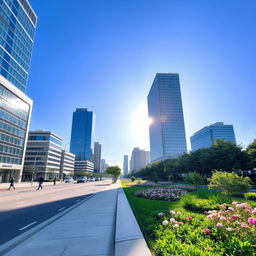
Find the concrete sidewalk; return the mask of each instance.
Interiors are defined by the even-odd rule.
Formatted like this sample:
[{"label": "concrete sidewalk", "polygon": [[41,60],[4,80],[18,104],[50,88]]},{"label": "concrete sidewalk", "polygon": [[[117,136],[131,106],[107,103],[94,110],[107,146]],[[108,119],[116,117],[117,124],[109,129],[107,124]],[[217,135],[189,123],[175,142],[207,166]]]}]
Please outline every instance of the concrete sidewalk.
[{"label": "concrete sidewalk", "polygon": [[4,255],[9,256],[23,256],[27,255],[48,256],[96,256],[114,256],[115,230],[116,208],[117,202],[118,188],[118,184],[113,184],[108,186],[101,192],[97,193],[92,197],[40,231]]}]

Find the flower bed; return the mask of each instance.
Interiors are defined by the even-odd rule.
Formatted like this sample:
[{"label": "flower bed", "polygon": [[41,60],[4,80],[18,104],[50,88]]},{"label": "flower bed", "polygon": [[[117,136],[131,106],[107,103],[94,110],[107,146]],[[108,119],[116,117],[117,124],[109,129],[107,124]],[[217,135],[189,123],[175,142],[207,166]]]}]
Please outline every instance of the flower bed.
[{"label": "flower bed", "polygon": [[253,209],[251,206],[246,203],[239,203],[233,202],[232,205],[223,204],[218,206],[220,210],[205,211],[206,216],[200,215],[185,215],[181,213],[170,210],[158,213],[159,222],[154,231],[156,240],[155,249],[157,255],[182,255],[215,256],[223,255],[242,256],[242,255],[251,256],[256,255],[256,250],[255,246],[256,242],[256,208]]},{"label": "flower bed", "polygon": [[139,190],[134,193],[137,197],[141,197],[149,199],[157,200],[174,201],[178,200],[178,199],[186,193],[186,191],[182,189],[173,188],[163,187],[156,187],[154,188],[142,190]]}]

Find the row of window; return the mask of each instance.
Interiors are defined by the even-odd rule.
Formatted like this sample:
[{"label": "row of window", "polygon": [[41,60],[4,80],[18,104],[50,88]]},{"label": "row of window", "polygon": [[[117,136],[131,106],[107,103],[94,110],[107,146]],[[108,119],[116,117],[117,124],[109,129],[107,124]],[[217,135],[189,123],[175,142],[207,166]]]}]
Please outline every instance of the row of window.
[{"label": "row of window", "polygon": [[0,136],[0,140],[8,143],[13,144],[18,146],[23,147],[24,143],[24,140],[22,139],[18,139],[14,137],[10,136],[6,134],[1,133]]},{"label": "row of window", "polygon": [[8,121],[14,124],[20,128],[26,129],[27,123],[13,116],[2,109],[0,107],[0,119],[1,117],[4,121]]},{"label": "row of window", "polygon": [[17,136],[19,136],[23,138],[25,137],[25,131],[22,130],[8,124],[3,122],[3,121],[0,120],[0,129],[8,132]]},{"label": "row of window", "polygon": [[0,12],[4,18],[7,22],[8,24],[19,37],[23,39],[22,40],[24,44],[27,48],[31,45],[32,41],[17,21],[13,14],[10,11],[5,4],[2,4],[2,11],[0,11]]},{"label": "row of window", "polygon": [[20,165],[21,163],[21,159],[13,158],[14,157],[4,156],[0,155],[0,161],[1,163],[16,164]]},{"label": "row of window", "polygon": [[8,73],[5,69],[0,66],[0,74],[6,78],[8,80],[19,89],[24,92],[25,92],[25,88],[24,86],[19,83],[21,82],[19,82]]},{"label": "row of window", "polygon": [[0,152],[13,155],[22,156],[23,152],[24,151],[18,148],[13,147],[5,145],[0,145]]},{"label": "row of window", "polygon": [[[17,0],[12,1],[8,0],[5,0],[11,9],[14,14],[21,23],[24,28],[31,37],[32,38],[34,38],[35,28],[32,24],[31,22],[24,11],[21,7]],[[33,19],[35,23],[35,15],[33,15]]]},{"label": "row of window", "polygon": [[61,141],[57,139],[52,136],[48,135],[29,135],[28,140],[43,141],[51,141],[59,145],[62,145],[62,141]]},{"label": "row of window", "polygon": [[28,48],[25,46],[23,41],[10,29],[5,24],[3,20],[1,18],[0,23],[0,27],[2,27],[1,35],[4,36],[4,35],[8,35],[8,40],[9,38],[8,42],[10,42],[9,40],[10,40],[17,45],[18,48],[24,52],[26,56],[27,56],[30,60],[32,52],[32,48],[33,44]]}]

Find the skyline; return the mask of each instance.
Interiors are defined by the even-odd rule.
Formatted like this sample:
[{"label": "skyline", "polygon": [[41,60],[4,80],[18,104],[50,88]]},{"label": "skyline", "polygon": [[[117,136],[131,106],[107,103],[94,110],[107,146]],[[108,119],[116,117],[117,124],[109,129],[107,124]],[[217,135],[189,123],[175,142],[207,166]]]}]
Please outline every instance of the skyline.
[{"label": "skyline", "polygon": [[[39,18],[38,22],[27,93],[34,101],[30,130],[41,129],[54,131],[67,143],[70,139],[72,112],[79,107],[91,109],[96,115],[95,141],[99,141],[104,149],[102,154],[108,163],[122,165],[123,154],[130,154],[135,146],[149,150],[148,129],[134,129],[137,121],[144,114],[147,118],[146,105],[146,98],[156,73],[175,72],[180,73],[180,78],[187,143],[190,150],[189,137],[195,132],[205,126],[218,121],[233,124],[238,144],[243,143],[244,147],[256,137],[255,130],[256,121],[252,118],[256,113],[253,103],[254,87],[256,76],[253,71],[255,55],[254,48],[256,37],[252,32],[254,28],[253,10],[256,5],[253,1],[248,1],[252,8],[245,7],[242,2],[232,3],[232,9],[230,9],[231,0],[224,3],[212,2],[195,1],[192,3],[175,1],[171,4],[163,0],[160,5],[153,1],[131,1],[121,4],[114,0],[109,6],[101,0],[102,5],[77,0],[75,7],[68,5],[68,1],[62,1],[62,9],[56,0],[53,4],[47,4],[34,0],[29,0]],[[65,18],[69,13],[71,17],[69,24]],[[152,21],[150,17],[153,10],[156,15]],[[235,19],[239,15],[241,20]],[[58,10],[58,19],[55,18]]]}]

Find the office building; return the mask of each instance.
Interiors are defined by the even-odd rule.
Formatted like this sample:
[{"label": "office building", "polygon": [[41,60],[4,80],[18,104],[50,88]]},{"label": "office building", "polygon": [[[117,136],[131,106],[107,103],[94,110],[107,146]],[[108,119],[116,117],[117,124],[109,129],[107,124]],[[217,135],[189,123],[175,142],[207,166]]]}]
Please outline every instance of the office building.
[{"label": "office building", "polygon": [[60,178],[62,179],[66,177],[64,176],[73,176],[74,174],[75,156],[75,155],[68,151],[64,150],[62,150],[61,158],[60,173]]},{"label": "office building", "polygon": [[106,162],[106,160],[105,159],[101,159],[101,173],[107,172],[106,171],[109,166]]},{"label": "office building", "polygon": [[97,142],[95,142],[94,145],[94,153],[93,157],[94,161],[94,172],[99,173],[100,173],[101,167],[101,144]]},{"label": "office building", "polygon": [[190,137],[191,143],[192,151],[194,151],[201,148],[206,148],[211,147],[215,142],[216,144],[216,140],[220,140],[229,141],[235,144],[236,144],[235,134],[234,132],[233,125],[227,125],[222,122],[217,122],[211,125],[207,126],[206,126],[198,131],[193,135]]},{"label": "office building", "polygon": [[182,103],[180,85],[179,74],[173,73],[158,73],[156,75],[148,95],[148,112],[151,123],[149,131],[150,139],[150,147],[151,161],[154,162],[160,160],[171,158],[176,158],[187,152],[184,121]]},{"label": "office building", "polygon": [[124,155],[123,164],[123,174],[124,176],[128,174],[129,172],[129,171],[128,167],[129,169],[128,164],[128,155]]},{"label": "office building", "polygon": [[148,151],[142,150],[137,147],[135,148],[134,148],[131,155],[130,166],[130,172],[139,170],[146,167],[150,162],[150,152]]},{"label": "office building", "polygon": [[10,176],[13,176],[16,182],[20,181],[24,162],[25,150],[28,133],[32,106],[32,100],[24,94],[27,84],[35,32],[36,28],[37,18],[33,10],[27,0],[17,1],[19,0],[0,0],[0,181],[5,182],[9,180]]},{"label": "office building", "polygon": [[74,171],[76,176],[85,175],[85,172],[93,172],[94,170],[94,166],[93,162],[92,162],[88,160],[75,160],[75,171]]},{"label": "office building", "polygon": [[73,113],[72,128],[71,135],[70,148],[70,152],[71,152],[76,155],[75,156],[76,160],[81,161],[91,160],[91,146],[92,140],[93,118],[93,112],[89,111],[88,112],[86,108],[77,108],[75,112]]},{"label": "office building", "polygon": [[23,174],[23,180],[27,180],[31,178],[33,173],[33,178],[36,179],[42,176],[45,179],[51,179],[55,177],[59,178],[61,164],[62,146],[62,139],[58,136],[50,131],[36,130],[38,131],[30,131],[28,138],[25,158]]}]

